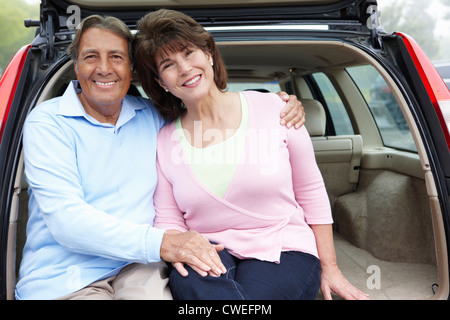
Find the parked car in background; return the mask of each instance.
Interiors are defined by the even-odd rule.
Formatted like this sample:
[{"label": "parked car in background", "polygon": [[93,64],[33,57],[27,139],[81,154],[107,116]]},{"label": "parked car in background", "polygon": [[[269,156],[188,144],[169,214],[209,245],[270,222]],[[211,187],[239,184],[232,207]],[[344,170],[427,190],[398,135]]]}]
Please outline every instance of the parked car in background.
[{"label": "parked car in background", "polygon": [[433,63],[439,73],[442,77],[444,81],[449,89],[450,91],[450,61],[437,61]]},{"label": "parked car in background", "polygon": [[[26,238],[27,196],[21,144],[23,123],[29,111],[41,102],[60,95],[75,76],[67,48],[72,41],[76,22],[91,14],[113,15],[121,19],[133,30],[138,19],[156,6],[176,9],[185,12],[204,25],[213,35],[228,67],[230,90],[283,90],[296,95],[303,103],[307,116],[306,126],[311,136],[318,164],[324,178],[333,212],[336,249],[341,270],[352,283],[375,299],[448,299],[450,290],[449,273],[450,191],[450,93],[443,80],[449,78],[447,65],[436,64],[436,69],[414,40],[401,32],[387,33],[379,26],[376,0],[287,0],[275,2],[267,0],[191,1],[158,1],[42,0],[40,21],[28,21],[26,25],[38,28],[37,36],[32,43],[20,49],[5,70],[0,82],[0,299],[12,299],[23,245]],[[133,83],[144,96],[136,79]]]}]

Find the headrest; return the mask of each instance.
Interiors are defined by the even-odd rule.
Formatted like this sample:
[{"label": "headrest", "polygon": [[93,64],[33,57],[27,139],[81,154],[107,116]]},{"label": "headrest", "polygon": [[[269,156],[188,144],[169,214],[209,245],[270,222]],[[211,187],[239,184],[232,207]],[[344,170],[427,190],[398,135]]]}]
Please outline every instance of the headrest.
[{"label": "headrest", "polygon": [[300,99],[304,108],[305,113],[306,117],[305,125],[307,129],[310,136],[314,137],[321,136],[325,135],[326,122],[326,118],[325,111],[322,104],[318,101],[313,99]]}]

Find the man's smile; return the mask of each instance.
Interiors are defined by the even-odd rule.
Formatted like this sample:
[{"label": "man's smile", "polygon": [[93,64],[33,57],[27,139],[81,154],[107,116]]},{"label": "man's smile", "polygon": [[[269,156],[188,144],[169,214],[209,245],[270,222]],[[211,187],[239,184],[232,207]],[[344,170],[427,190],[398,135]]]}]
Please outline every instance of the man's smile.
[{"label": "man's smile", "polygon": [[102,82],[94,80],[93,81],[94,83],[100,86],[111,86],[117,83],[118,81]]}]

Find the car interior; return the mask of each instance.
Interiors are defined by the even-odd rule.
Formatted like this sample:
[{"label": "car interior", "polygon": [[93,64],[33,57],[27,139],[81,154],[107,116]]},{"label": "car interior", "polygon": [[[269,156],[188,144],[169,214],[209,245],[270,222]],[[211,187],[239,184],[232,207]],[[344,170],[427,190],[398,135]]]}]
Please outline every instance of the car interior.
[{"label": "car interior", "polygon": [[[306,127],[311,137],[316,155],[316,159],[324,179],[333,213],[336,254],[342,272],[352,284],[368,294],[372,300],[439,299],[447,292],[448,277],[447,250],[441,212],[434,179],[427,154],[412,114],[395,80],[368,52],[341,41],[312,41],[221,41],[217,43],[229,71],[229,90],[256,90],[276,92],[282,90],[296,95],[303,104],[306,114]],[[8,256],[8,294],[12,300],[25,236],[27,214],[27,194],[22,159],[17,173],[15,198],[10,221]],[[43,101],[62,94],[69,81],[75,78],[72,65],[69,60],[51,78],[39,100]],[[134,84],[140,94],[144,95],[137,80]]]}]

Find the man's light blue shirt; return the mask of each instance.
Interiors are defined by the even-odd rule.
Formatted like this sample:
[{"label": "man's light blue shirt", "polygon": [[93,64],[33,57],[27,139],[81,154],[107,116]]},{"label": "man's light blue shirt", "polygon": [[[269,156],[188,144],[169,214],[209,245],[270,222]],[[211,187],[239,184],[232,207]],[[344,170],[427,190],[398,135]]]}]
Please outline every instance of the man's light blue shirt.
[{"label": "man's light blue shirt", "polygon": [[16,299],[50,299],[57,298],[78,290],[96,281],[116,274],[126,265],[133,262],[144,263],[160,261],[160,248],[164,231],[152,227],[154,218],[153,195],[157,183],[156,164],[156,149],[157,133],[164,124],[163,119],[147,99],[128,96],[124,98],[120,115],[116,125],[100,123],[86,113],[78,98],[78,82],[74,81],[68,87],[63,96],[44,102],[31,111],[25,123],[23,143],[26,175],[29,186],[29,220],[27,228],[27,240],[24,250],[16,292]]}]

